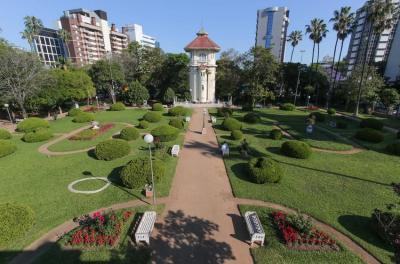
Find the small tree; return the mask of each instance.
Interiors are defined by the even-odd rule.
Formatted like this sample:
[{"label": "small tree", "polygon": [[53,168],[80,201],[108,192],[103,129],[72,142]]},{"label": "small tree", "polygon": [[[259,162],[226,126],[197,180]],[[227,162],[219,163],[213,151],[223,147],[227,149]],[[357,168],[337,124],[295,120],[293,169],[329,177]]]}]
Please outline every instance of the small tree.
[{"label": "small tree", "polygon": [[129,104],[136,105],[142,105],[144,101],[149,99],[149,93],[147,89],[140,82],[136,80],[136,81],[131,82],[128,87],[127,90],[123,91],[123,97],[125,102]]},{"label": "small tree", "polygon": [[172,88],[168,88],[165,92],[163,96],[163,99],[164,103],[168,104],[172,104],[174,103],[175,93],[173,89]]},{"label": "small tree", "polygon": [[393,88],[384,88],[379,94],[380,99],[387,109],[388,113],[389,114],[395,105],[399,103],[400,99],[399,93]]}]

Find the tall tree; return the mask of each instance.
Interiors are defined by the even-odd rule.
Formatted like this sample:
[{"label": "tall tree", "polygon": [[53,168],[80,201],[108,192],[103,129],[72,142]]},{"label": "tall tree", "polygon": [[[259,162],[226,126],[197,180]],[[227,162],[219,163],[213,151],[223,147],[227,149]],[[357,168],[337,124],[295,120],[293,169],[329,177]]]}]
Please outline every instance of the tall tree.
[{"label": "tall tree", "polygon": [[287,41],[291,43],[292,47],[291,57],[290,58],[290,62],[292,62],[294,51],[295,47],[299,44],[300,41],[302,41],[302,31],[297,30],[292,32],[291,32],[287,40]]},{"label": "tall tree", "polygon": [[219,59],[216,62],[218,67],[216,73],[216,96],[218,99],[229,100],[231,96],[237,93],[237,92],[240,87],[241,78],[242,72],[240,66],[240,56],[238,52],[232,49],[222,52]]},{"label": "tall tree", "polygon": [[147,89],[140,82],[136,80],[136,81],[131,82],[127,88],[122,92],[122,96],[125,102],[132,105],[143,105],[144,101],[148,100],[149,98],[149,93]]},{"label": "tall tree", "polygon": [[34,16],[25,16],[24,18],[24,22],[25,28],[23,32],[21,32],[22,36],[22,38],[27,40],[30,46],[31,50],[31,52],[35,52],[34,40],[37,36],[42,28],[43,28],[43,24],[42,21]]}]

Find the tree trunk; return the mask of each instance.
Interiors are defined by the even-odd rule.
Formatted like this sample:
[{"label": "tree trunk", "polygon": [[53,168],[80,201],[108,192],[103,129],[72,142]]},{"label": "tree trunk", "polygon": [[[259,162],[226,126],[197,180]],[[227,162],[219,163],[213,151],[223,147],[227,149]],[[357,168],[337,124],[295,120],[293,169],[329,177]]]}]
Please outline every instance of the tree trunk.
[{"label": "tree trunk", "polygon": [[315,41],[313,44],[312,57],[311,68],[312,66],[314,61],[315,47]]},{"label": "tree trunk", "polygon": [[331,91],[333,88],[333,74],[335,66],[335,61],[337,48],[338,40],[339,40],[338,36],[337,36],[335,44],[333,59],[332,64],[330,76],[329,88],[328,93],[326,105],[326,109],[330,108],[329,107],[331,96]]},{"label": "tree trunk", "polygon": [[291,54],[290,63],[292,63],[293,56],[295,47],[293,46]]},{"label": "tree trunk", "polygon": [[63,114],[62,109],[59,105],[58,107],[59,113],[61,116]]},{"label": "tree trunk", "polygon": [[24,106],[22,105],[20,105],[20,106],[24,120],[26,118],[28,118],[28,115]]},{"label": "tree trunk", "polygon": [[[318,72],[319,58],[320,50],[320,46],[318,42],[317,47],[317,55],[316,68],[316,72]],[[319,86],[317,83],[315,87],[316,89],[315,88],[316,92],[316,104],[318,107],[319,99]]]},{"label": "tree trunk", "polygon": [[[334,77],[333,83],[333,87],[332,91],[334,91],[336,88],[337,77],[339,70],[339,64],[337,64]],[[339,63],[341,58],[342,52],[343,51],[344,39],[342,39],[341,42],[341,46],[339,54],[338,63]]]}]

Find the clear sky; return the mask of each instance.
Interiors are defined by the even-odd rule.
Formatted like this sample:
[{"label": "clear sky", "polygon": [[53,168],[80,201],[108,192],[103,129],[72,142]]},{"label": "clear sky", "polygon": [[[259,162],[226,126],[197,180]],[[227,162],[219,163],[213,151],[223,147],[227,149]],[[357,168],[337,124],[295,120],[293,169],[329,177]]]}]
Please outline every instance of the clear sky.
[{"label": "clear sky", "polygon": [[[23,29],[23,17],[27,15],[33,15],[41,19],[46,27],[54,27],[55,21],[62,15],[62,11],[76,8],[101,9],[107,12],[109,21],[115,23],[118,28],[127,23],[135,23],[142,24],[144,28],[144,33],[155,37],[160,41],[162,49],[167,52],[183,52],[183,47],[194,38],[197,31],[203,25],[211,38],[221,46],[223,50],[233,48],[241,52],[249,49],[255,43],[256,19],[256,10],[273,6],[287,6],[290,10],[290,19],[289,32],[293,30],[300,30],[304,32],[305,26],[312,18],[317,17],[328,21],[332,16],[334,10],[344,6],[351,6],[355,12],[366,0],[216,0],[203,0],[199,1],[185,0],[0,0],[1,5],[0,14],[0,36],[19,46],[28,47],[26,41],[21,39],[20,33]],[[335,34],[330,23],[329,26],[330,31],[326,40],[321,43],[321,58],[326,55],[332,55],[335,41]],[[312,43],[306,36],[296,50],[306,50],[304,55],[303,62],[311,62]],[[300,52],[295,52],[294,61],[300,61]],[[286,59],[290,56],[291,46],[287,46]]]}]

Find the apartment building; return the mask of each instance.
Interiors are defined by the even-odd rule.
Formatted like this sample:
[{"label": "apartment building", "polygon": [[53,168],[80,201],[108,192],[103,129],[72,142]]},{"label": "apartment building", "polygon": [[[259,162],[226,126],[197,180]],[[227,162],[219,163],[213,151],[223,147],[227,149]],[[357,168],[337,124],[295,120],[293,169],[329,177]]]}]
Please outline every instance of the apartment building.
[{"label": "apartment building", "polygon": [[159,48],[160,46],[159,42],[157,41],[155,37],[150,36],[143,33],[143,29],[142,25],[136,24],[132,24],[130,25],[126,25],[122,27],[122,33],[126,34],[128,37],[129,42],[137,42],[144,46],[154,48]]},{"label": "apartment building", "polygon": [[33,40],[34,47],[36,52],[39,56],[41,60],[46,66],[51,67],[55,67],[58,62],[61,58],[67,58],[67,52],[63,41],[60,37],[57,30],[52,29],[48,28],[42,28],[37,36]]},{"label": "apartment building", "polygon": [[400,21],[398,21],[395,31],[390,51],[388,56],[386,68],[385,73],[385,77],[388,78],[389,82],[394,82],[400,80]]}]

